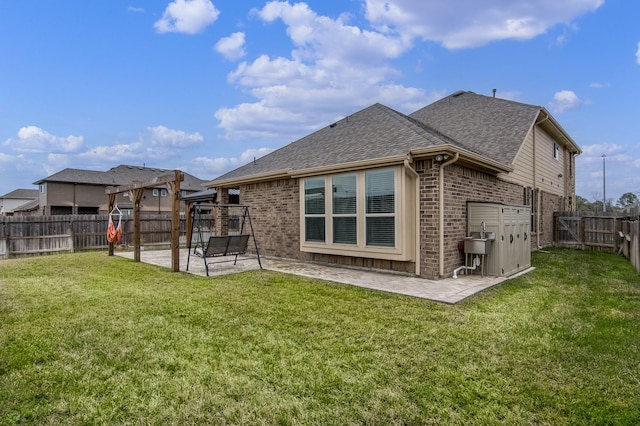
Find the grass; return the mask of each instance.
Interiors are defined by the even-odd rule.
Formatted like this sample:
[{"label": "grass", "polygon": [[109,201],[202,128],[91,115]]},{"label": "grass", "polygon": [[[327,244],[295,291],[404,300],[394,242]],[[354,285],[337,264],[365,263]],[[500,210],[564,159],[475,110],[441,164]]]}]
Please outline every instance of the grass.
[{"label": "grass", "polygon": [[550,249],[532,254],[535,272],[509,281],[454,306],[267,271],[257,271],[209,279],[169,271],[98,252],[0,261],[0,425],[27,424],[582,424],[640,424],[640,278],[624,258],[600,253]]}]

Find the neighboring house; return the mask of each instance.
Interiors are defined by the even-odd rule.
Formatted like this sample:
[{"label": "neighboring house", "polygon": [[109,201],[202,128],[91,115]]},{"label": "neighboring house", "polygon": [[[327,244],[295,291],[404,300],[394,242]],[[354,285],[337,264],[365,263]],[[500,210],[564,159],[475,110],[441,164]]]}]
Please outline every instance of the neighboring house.
[{"label": "neighboring house", "polygon": [[461,243],[467,233],[467,203],[473,201],[531,206],[530,240],[533,248],[552,244],[552,211],[573,209],[575,196],[575,156],[582,151],[545,108],[459,91],[407,116],[380,104],[373,105],[218,178],[204,185],[217,191],[222,202],[229,188],[240,189],[240,203],[252,206],[254,225],[262,255],[319,262],[385,269],[430,277],[450,276],[464,261]]},{"label": "neighboring house", "polygon": [[38,199],[38,191],[30,189],[17,189],[0,197],[0,216],[9,216],[13,215],[15,210]]},{"label": "neighboring house", "polygon": [[[33,183],[38,186],[38,208],[23,213],[34,215],[91,214],[101,214],[108,213],[108,197],[104,190],[109,186],[116,186],[130,184],[137,181],[142,182],[147,182],[157,177],[172,174],[174,170],[169,170],[125,165],[121,165],[104,172],[68,168]],[[165,185],[160,185],[156,188],[149,188],[145,190],[141,204],[141,212],[170,212],[172,208],[172,202]],[[202,190],[204,181],[184,172],[184,180],[180,185],[182,196]],[[126,214],[132,212],[133,204],[126,193],[117,195],[116,201],[120,210]],[[184,204],[181,211],[184,212]]]}]

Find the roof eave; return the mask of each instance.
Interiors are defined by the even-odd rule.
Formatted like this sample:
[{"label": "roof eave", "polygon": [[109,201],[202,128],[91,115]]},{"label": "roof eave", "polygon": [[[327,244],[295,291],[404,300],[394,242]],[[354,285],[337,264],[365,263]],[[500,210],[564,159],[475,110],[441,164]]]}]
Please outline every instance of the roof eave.
[{"label": "roof eave", "polygon": [[227,188],[237,186],[243,184],[255,183],[259,182],[285,178],[289,177],[291,169],[284,169],[261,173],[242,176],[240,177],[224,179],[215,179],[215,180],[203,183],[203,187],[208,188]]},{"label": "roof eave", "polygon": [[459,162],[463,162],[488,171],[499,173],[508,173],[514,170],[512,166],[503,164],[454,145],[447,144],[447,145],[436,146],[417,149],[410,152],[411,156],[415,159],[432,157],[439,154],[447,154],[451,155],[458,153],[460,156]]},{"label": "roof eave", "polygon": [[536,123],[541,123],[547,120],[552,123],[553,126],[562,137],[568,148],[572,152],[576,155],[581,155],[582,151],[575,141],[571,137],[564,129],[547,110],[543,107],[541,107],[541,113],[545,115],[543,120],[537,120]]}]

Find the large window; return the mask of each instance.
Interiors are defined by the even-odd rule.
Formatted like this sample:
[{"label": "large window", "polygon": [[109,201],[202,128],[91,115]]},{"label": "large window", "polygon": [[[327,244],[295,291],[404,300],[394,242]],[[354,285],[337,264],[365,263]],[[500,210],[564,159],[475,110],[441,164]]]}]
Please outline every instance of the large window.
[{"label": "large window", "polygon": [[357,244],[357,174],[344,175],[334,176],[332,186],[332,199],[333,243]]},{"label": "large window", "polygon": [[386,169],[367,172],[365,174],[366,208],[366,244],[376,246],[395,247],[395,194],[394,173],[394,169]]},{"label": "large window", "polygon": [[304,197],[305,207],[305,241],[314,242],[325,242],[325,178],[312,178],[305,180],[305,193]]},{"label": "large window", "polygon": [[[303,216],[301,224],[301,247],[302,251],[405,260],[412,257],[415,234],[414,186],[408,184],[412,178],[404,178],[402,166],[389,168],[368,170],[303,179],[301,185],[302,198],[301,203],[301,212]],[[405,188],[405,195],[401,188]]]}]

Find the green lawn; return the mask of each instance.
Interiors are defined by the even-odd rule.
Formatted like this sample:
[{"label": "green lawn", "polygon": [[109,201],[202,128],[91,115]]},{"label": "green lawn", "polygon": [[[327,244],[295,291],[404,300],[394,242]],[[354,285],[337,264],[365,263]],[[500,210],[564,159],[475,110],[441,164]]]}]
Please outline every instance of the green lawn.
[{"label": "green lawn", "polygon": [[256,271],[210,279],[170,271],[98,252],[0,261],[0,424],[510,424],[640,424],[640,279],[627,261],[615,255],[551,249],[533,254],[534,272],[504,283],[454,306],[267,271]]}]

